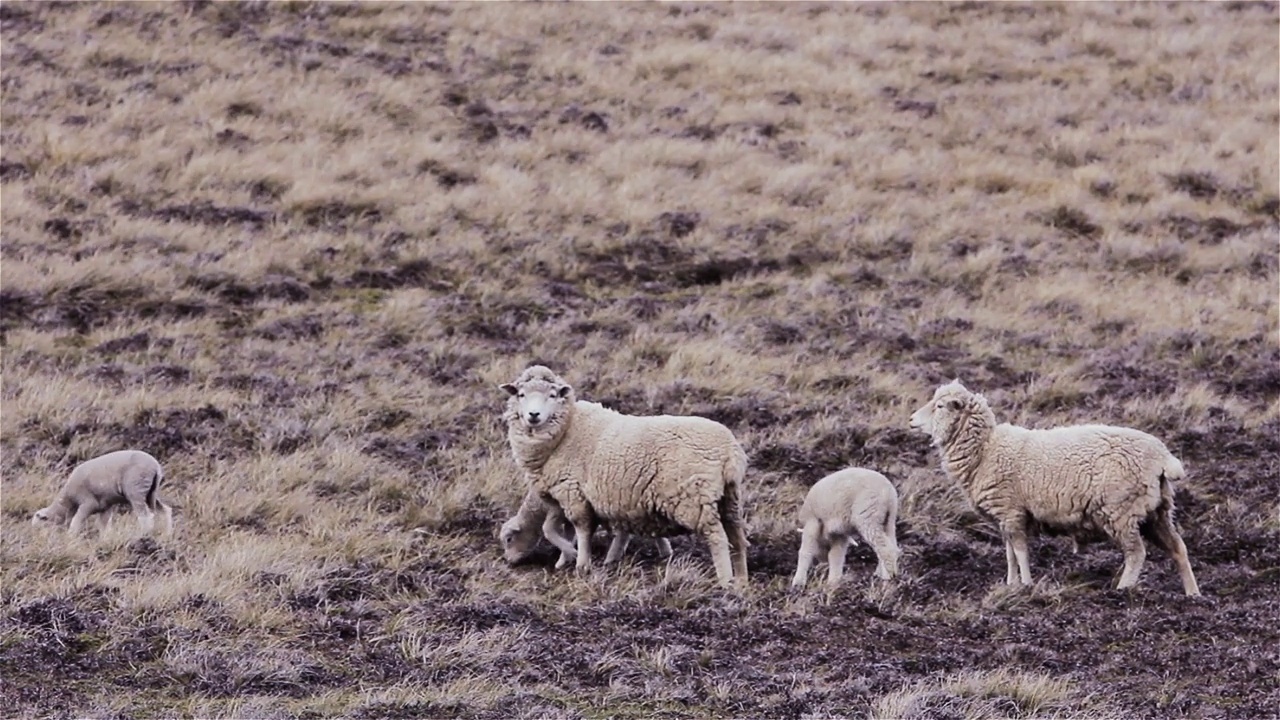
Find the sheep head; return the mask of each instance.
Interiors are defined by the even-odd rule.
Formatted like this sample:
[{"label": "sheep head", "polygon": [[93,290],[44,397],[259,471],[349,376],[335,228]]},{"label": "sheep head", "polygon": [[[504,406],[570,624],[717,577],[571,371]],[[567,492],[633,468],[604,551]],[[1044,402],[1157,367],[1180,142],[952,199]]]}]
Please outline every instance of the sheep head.
[{"label": "sheep head", "polygon": [[565,422],[576,399],[573,388],[548,368],[538,365],[527,368],[514,383],[507,383],[499,387],[510,395],[504,416],[510,426],[521,429],[528,434],[554,434]]},{"label": "sheep head", "polygon": [[54,526],[63,524],[66,519],[66,514],[61,505],[56,504],[37,510],[32,517],[32,524],[38,526]]},{"label": "sheep head", "polygon": [[509,519],[500,527],[499,536],[503,549],[504,559],[510,564],[515,564],[525,559],[534,549],[538,543],[541,534],[539,522],[533,522],[518,515]]},{"label": "sheep head", "polygon": [[984,396],[973,392],[964,387],[958,378],[949,383],[938,387],[931,400],[918,409],[910,418],[910,425],[912,429],[930,436],[936,444],[941,444],[954,435],[957,430],[970,418],[982,418],[988,428],[994,426],[994,417]]}]

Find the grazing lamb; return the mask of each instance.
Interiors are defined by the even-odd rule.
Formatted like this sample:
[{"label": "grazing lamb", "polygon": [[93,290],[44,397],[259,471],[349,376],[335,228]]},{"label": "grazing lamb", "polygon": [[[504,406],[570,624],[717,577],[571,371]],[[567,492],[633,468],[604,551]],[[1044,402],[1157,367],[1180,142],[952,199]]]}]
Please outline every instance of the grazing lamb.
[{"label": "grazing lamb", "polygon": [[900,552],[896,540],[896,522],[898,507],[898,493],[888,479],[879,472],[860,468],[848,468],[822,478],[809,490],[800,512],[802,541],[792,588],[802,588],[806,582],[810,567],[821,545],[829,542],[828,561],[828,585],[834,588],[841,580],[847,547],[851,543],[856,544],[852,537],[855,530],[875,551],[878,561],[876,576],[887,581],[896,575]]},{"label": "grazing lamb", "polygon": [[160,510],[164,518],[166,534],[172,533],[172,507],[157,496],[158,489],[165,475],[157,460],[146,452],[135,450],[123,450],[106,454],[86,461],[74,468],[64,486],[52,504],[35,512],[31,522],[36,525],[49,524],[63,525],[69,522],[69,533],[78,533],[87,517],[127,502],[135,514],[144,533],[150,533],[154,525],[154,510]]},{"label": "grazing lamb", "polygon": [[963,489],[978,510],[998,522],[1006,546],[1007,584],[1031,583],[1027,545],[1029,523],[1075,534],[1102,532],[1117,542],[1126,556],[1117,587],[1123,589],[1136,585],[1146,556],[1144,536],[1169,553],[1176,564],[1186,595],[1200,595],[1183,542],[1173,523],[1173,482],[1184,477],[1184,468],[1159,439],[1134,429],[1102,425],[1081,425],[1036,431],[1004,423],[997,425],[985,398],[955,381],[937,388],[932,399],[911,416],[911,427],[930,436],[941,453],[943,470]]},{"label": "grazing lamb", "polygon": [[[748,546],[740,505],[740,491],[747,464],[746,453],[727,427],[705,418],[669,416],[628,416],[576,398],[573,388],[548,368],[539,365],[527,368],[515,382],[499,386],[510,395],[504,414],[512,453],[528,482],[544,501],[554,502],[574,526],[577,543],[576,568],[586,571],[590,566],[589,540],[598,522],[606,522],[614,532],[662,537],[694,531],[707,539],[720,585],[747,581],[746,551]],[[546,533],[553,544],[555,533]]]},{"label": "grazing lamb", "polygon": [[[536,491],[529,490],[516,514],[502,525],[499,535],[507,562],[513,564],[522,561],[535,549],[540,535],[540,529],[561,552],[555,568],[560,569],[575,561],[577,553],[572,541],[568,522],[558,506],[549,505],[543,501]],[[611,564],[620,559],[629,542],[630,534],[618,532],[614,534],[604,564]],[[656,538],[660,557],[667,558],[672,557],[672,548],[667,538]]]}]

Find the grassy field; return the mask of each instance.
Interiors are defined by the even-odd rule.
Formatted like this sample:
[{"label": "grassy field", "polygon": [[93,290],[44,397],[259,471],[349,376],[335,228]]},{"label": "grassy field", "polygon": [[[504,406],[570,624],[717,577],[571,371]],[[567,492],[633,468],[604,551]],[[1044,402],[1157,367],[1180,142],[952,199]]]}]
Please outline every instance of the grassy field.
[{"label": "grassy field", "polygon": [[[1280,14],[1275,3],[523,4],[30,3],[3,2],[0,475],[0,712],[8,717],[466,718],[843,717],[1274,718],[1280,705],[1280,282]],[[621,566],[582,577],[554,570],[550,549],[519,568],[503,564],[495,533],[524,493],[505,442],[500,385],[533,361],[551,365],[588,398],[626,412],[700,414],[725,422],[748,448],[749,590],[718,591],[703,542],[679,537],[669,566],[641,539]],[[1170,560],[1155,549],[1134,592],[1109,589],[1122,561],[1114,544],[1033,543],[1033,588],[1006,590],[1001,542],[944,476],[926,438],[909,433],[908,415],[953,376],[987,395],[1000,419],[1038,427],[1088,420],[1133,426],[1160,436],[1188,467],[1177,513],[1205,598],[1184,598]],[[851,464],[878,468],[899,487],[903,579],[873,583],[871,552],[854,548],[842,588],[789,595],[799,502],[818,477]],[[125,446],[148,450],[165,464],[178,527],[171,538],[140,539],[126,515],[77,539],[29,525],[78,461]]]}]

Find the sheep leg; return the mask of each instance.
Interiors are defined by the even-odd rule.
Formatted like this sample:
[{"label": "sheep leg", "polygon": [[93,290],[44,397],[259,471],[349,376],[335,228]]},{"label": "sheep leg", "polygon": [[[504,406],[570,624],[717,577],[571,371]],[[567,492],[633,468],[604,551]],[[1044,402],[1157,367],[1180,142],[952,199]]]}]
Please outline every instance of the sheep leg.
[{"label": "sheep leg", "polygon": [[1006,584],[1017,584],[1009,581],[1013,573],[1012,561],[1016,561],[1018,573],[1018,578],[1022,584],[1028,585],[1032,582],[1029,564],[1029,554],[1025,521],[1020,518],[1018,520],[1002,523],[1002,531],[1006,545],[1006,558],[1010,565]]},{"label": "sheep leg", "polygon": [[590,543],[593,533],[593,529],[590,522],[585,523],[575,523],[577,548],[576,569],[580,572],[585,573],[590,571],[591,565],[591,554]]},{"label": "sheep leg", "polygon": [[164,524],[164,535],[167,536],[171,535],[173,531],[173,516],[171,506],[161,503],[160,506]]},{"label": "sheep leg", "polygon": [[673,555],[673,550],[669,540],[664,537],[662,538],[657,538],[656,542],[658,549],[659,556],[664,559],[670,559]]},{"label": "sheep leg", "polygon": [[70,534],[75,535],[79,533],[85,521],[98,509],[96,504],[92,502],[87,502],[79,505],[69,525],[68,530]]},{"label": "sheep leg", "polygon": [[1174,526],[1169,513],[1165,511],[1160,513],[1155,521],[1154,532],[1154,540],[1167,552],[1171,555],[1177,567],[1184,589],[1185,594],[1189,596],[1200,596],[1200,592],[1189,562],[1189,557],[1185,544]]},{"label": "sheep leg", "polygon": [[800,546],[796,573],[791,584],[793,588],[799,588],[804,586],[813,560],[816,555],[820,541],[821,525],[820,520],[814,519],[807,523],[802,532],[801,546]]},{"label": "sheep leg", "polygon": [[877,557],[878,562],[875,574],[879,579],[888,580],[897,574],[897,558],[899,551],[893,539],[877,528],[869,529],[868,536],[864,535],[864,539],[873,549]]},{"label": "sheep leg", "polygon": [[733,575],[738,583],[744,585],[748,582],[747,550],[748,544],[744,528],[740,525],[735,524],[728,529],[727,535],[730,548]]},{"label": "sheep leg", "polygon": [[604,563],[607,565],[611,565],[619,561],[628,546],[630,539],[630,534],[623,532],[614,532]]},{"label": "sheep leg", "polygon": [[834,588],[842,578],[844,565],[849,542],[849,538],[841,536],[833,537],[828,553],[828,585]]},{"label": "sheep leg", "polygon": [[556,564],[556,569],[562,569],[575,560],[577,553],[573,542],[563,535],[563,525],[565,521],[564,515],[557,510],[553,510],[548,512],[543,522],[542,529],[544,537],[555,547],[559,550],[561,554]]},{"label": "sheep leg", "polygon": [[730,586],[733,578],[732,564],[728,537],[722,525],[717,519],[713,522],[708,524],[703,530],[703,534],[708,544],[719,583],[726,588]]},{"label": "sheep leg", "polygon": [[1012,543],[1006,539],[1005,542],[1005,549],[1007,569],[1005,585],[1015,585],[1018,581],[1018,569],[1015,555]]},{"label": "sheep leg", "polygon": [[1139,528],[1130,526],[1117,538],[1125,557],[1123,569],[1116,589],[1124,590],[1137,584],[1146,557],[1146,549]]},{"label": "sheep leg", "polygon": [[142,500],[131,502],[132,509],[137,518],[142,534],[150,534],[154,528],[154,513],[148,505]]}]

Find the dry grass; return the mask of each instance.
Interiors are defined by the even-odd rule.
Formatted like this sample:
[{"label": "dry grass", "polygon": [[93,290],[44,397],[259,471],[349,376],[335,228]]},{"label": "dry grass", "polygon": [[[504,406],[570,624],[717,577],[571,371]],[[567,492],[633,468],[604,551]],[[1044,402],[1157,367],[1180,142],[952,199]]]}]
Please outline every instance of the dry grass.
[{"label": "dry grass", "polygon": [[[917,716],[939,696],[960,716],[1112,713],[1110,702],[1124,714],[1257,715],[1277,697],[1275,655],[1262,652],[1279,624],[1274,475],[1280,426],[1277,284],[1280,158],[1276,4],[317,4],[303,3],[47,4],[3,3],[0,437],[4,706],[22,715],[653,717],[672,716]],[[582,578],[502,565],[493,534],[522,495],[499,422],[501,384],[533,360],[551,364],[589,397],[630,413],[700,413],[727,423],[748,447],[752,588],[741,598],[718,593],[701,543],[681,539],[668,567],[641,541],[622,566]],[[1037,545],[1038,586],[1023,595],[998,589],[1004,553],[905,422],[934,384],[958,376],[987,394],[1001,419],[1038,426],[1086,420],[1138,426],[1166,439],[1192,472],[1178,496],[1193,564],[1218,608],[1182,603],[1171,567],[1154,551],[1139,596],[1105,591],[1120,554],[1108,546]],[[797,550],[794,515],[807,486],[826,473],[855,463],[883,470],[902,490],[903,581],[860,589],[862,550],[851,553],[849,589],[792,599],[784,592]],[[76,462],[121,446],[147,449],[164,462],[179,511],[173,539],[135,541],[130,518],[75,541],[27,525]],[[1181,629],[1155,640],[1124,636],[1155,615]],[[1004,634],[1003,618],[1055,649],[1047,656]]]}]

